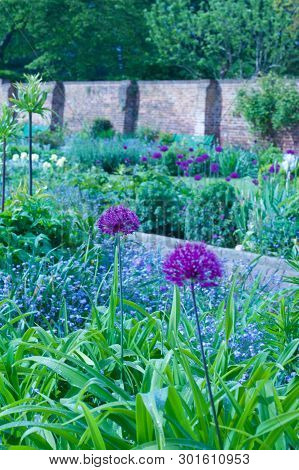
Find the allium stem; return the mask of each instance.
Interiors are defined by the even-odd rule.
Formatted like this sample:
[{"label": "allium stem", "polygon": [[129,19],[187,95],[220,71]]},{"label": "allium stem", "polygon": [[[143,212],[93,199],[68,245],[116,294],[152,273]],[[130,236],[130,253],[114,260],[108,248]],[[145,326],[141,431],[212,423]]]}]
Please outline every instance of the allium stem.
[{"label": "allium stem", "polygon": [[2,212],[4,211],[5,207],[5,197],[6,173],[6,140],[4,137],[3,142],[3,150],[2,177],[2,201],[1,208]]},{"label": "allium stem", "polygon": [[117,234],[118,257],[119,274],[119,278],[120,300],[121,322],[121,366],[123,370],[124,352],[124,319],[123,298],[123,292],[122,271],[122,258],[121,245],[120,234]]},{"label": "allium stem", "polygon": [[33,185],[32,166],[32,112],[29,112],[29,193],[31,197],[33,193]]},{"label": "allium stem", "polygon": [[202,359],[204,370],[207,386],[214,421],[216,429],[217,436],[220,449],[224,448],[223,447],[216,411],[209,375],[208,370],[203,344],[201,331],[198,312],[196,300],[194,287],[194,283],[191,281],[191,291],[194,308],[195,315],[197,328]]}]

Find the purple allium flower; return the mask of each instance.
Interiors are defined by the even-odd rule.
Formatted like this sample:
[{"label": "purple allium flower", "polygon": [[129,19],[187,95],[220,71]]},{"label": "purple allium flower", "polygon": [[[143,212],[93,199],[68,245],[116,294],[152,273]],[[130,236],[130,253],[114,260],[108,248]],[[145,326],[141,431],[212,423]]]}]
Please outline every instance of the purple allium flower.
[{"label": "purple allium flower", "polygon": [[138,230],[140,223],[136,213],[127,208],[122,205],[113,206],[104,211],[97,222],[97,226],[101,232],[111,235],[114,235],[118,233],[126,235],[130,234]]},{"label": "purple allium flower", "polygon": [[280,166],[277,162],[276,164],[272,164],[269,168],[269,173],[273,174],[275,173],[277,174],[280,170]]},{"label": "purple allium flower", "polygon": [[177,157],[177,159],[183,159],[184,157],[184,155],[182,154],[178,154]]},{"label": "purple allium flower", "polygon": [[224,179],[228,182],[231,181],[231,177],[229,176]]},{"label": "purple allium flower", "polygon": [[206,161],[210,158],[208,154],[203,154],[202,156],[201,154],[202,161]]},{"label": "purple allium flower", "polygon": [[216,146],[215,149],[215,151],[219,153],[223,151],[223,150],[222,146]]},{"label": "purple allium flower", "polygon": [[160,149],[163,153],[164,152],[168,151],[168,146],[164,145],[162,145],[161,147],[160,145]]},{"label": "purple allium flower", "polygon": [[252,178],[252,183],[257,186],[258,186],[259,182],[258,184],[258,179],[254,178],[253,180]]},{"label": "purple allium flower", "polygon": [[196,174],[194,177],[195,180],[198,181],[202,179],[202,176],[200,174]]},{"label": "purple allium flower", "polygon": [[193,152],[194,150],[194,148],[190,147],[189,150],[189,152]]},{"label": "purple allium flower", "polygon": [[230,178],[232,179],[236,179],[240,178],[239,174],[237,172],[233,172],[230,174]]},{"label": "purple allium flower", "polygon": [[160,159],[162,156],[163,155],[159,152],[155,152],[152,154],[152,158],[155,159]]},{"label": "purple allium flower", "polygon": [[187,160],[188,165],[189,164],[192,164],[193,163],[193,159],[191,158]]},{"label": "purple allium flower", "polygon": [[295,153],[295,151],[291,149],[286,150],[286,153],[289,154],[294,155]]},{"label": "purple allium flower", "polygon": [[210,169],[211,173],[218,173],[220,168],[220,166],[217,162],[213,162],[212,164],[211,162]]},{"label": "purple allium flower", "polygon": [[252,162],[252,165],[256,166],[258,163],[258,162],[255,158]]},{"label": "purple allium flower", "polygon": [[225,219],[225,214],[220,214],[220,219],[223,220]]},{"label": "purple allium flower", "polygon": [[126,150],[128,148],[127,145],[123,145],[123,149]]},{"label": "purple allium flower", "polygon": [[147,162],[148,160],[147,156],[141,156],[140,161],[143,162]]},{"label": "purple allium flower", "polygon": [[265,182],[268,178],[268,175],[264,174],[262,177]]},{"label": "purple allium flower", "polygon": [[217,279],[222,276],[222,271],[220,262],[217,256],[213,252],[208,250],[205,244],[201,243],[196,243],[186,242],[185,244],[179,245],[167,256],[163,264],[163,271],[167,280],[179,286],[183,286],[186,281],[191,281],[195,284],[198,284],[202,287],[208,287],[217,285]]},{"label": "purple allium flower", "polygon": [[198,163],[202,163],[204,160],[203,161],[202,156],[198,156],[195,161]]}]

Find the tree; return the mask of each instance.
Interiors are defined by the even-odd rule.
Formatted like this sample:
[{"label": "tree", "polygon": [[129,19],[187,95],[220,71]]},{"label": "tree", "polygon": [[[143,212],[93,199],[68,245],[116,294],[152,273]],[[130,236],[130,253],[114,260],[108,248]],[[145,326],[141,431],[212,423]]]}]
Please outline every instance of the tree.
[{"label": "tree", "polygon": [[156,0],[155,4],[146,14],[147,22],[150,32],[150,39],[157,48],[160,62],[167,64],[175,64],[180,68],[184,69],[188,78],[209,77],[217,78],[234,77],[248,77],[274,69],[279,73],[286,73],[298,69],[299,61],[296,51],[296,41],[299,33],[291,27],[293,20],[292,12],[283,8],[275,8],[273,0],[228,0],[224,2],[220,0],[214,0],[193,2],[189,0]]},{"label": "tree", "polygon": [[275,143],[280,132],[286,130],[292,131],[293,128],[299,124],[299,92],[296,84],[270,73],[268,76],[263,77],[258,80],[256,85],[250,89],[241,89],[237,97],[236,111],[243,116],[250,126],[253,132],[258,134],[263,138],[269,139]]},{"label": "tree", "polygon": [[10,99],[15,106],[16,110],[22,113],[28,113],[29,121],[29,193],[31,197],[33,193],[32,157],[32,118],[33,114],[37,114],[44,116],[48,109],[44,107],[47,97],[47,92],[42,89],[42,83],[41,78],[37,75],[25,75],[26,83],[22,83],[20,82],[15,84],[16,93],[16,97]]}]

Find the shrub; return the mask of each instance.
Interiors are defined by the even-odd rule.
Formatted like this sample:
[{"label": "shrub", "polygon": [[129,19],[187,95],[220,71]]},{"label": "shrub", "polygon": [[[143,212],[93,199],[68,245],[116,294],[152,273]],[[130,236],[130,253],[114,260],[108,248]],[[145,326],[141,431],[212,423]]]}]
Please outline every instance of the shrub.
[{"label": "shrub", "polygon": [[43,146],[48,146],[52,149],[56,149],[62,146],[64,143],[65,138],[64,129],[60,127],[58,127],[54,130],[46,129],[47,130],[37,131],[33,136],[33,142],[37,144],[39,144]]},{"label": "shrub", "polygon": [[185,234],[187,239],[201,241],[219,246],[234,247],[237,242],[237,237],[235,233],[236,227],[234,216],[235,211],[238,207],[238,204],[234,188],[229,184],[225,182],[216,182],[209,185],[198,193],[193,200],[189,201],[186,217],[186,230]]},{"label": "shrub", "polygon": [[249,90],[244,89],[240,89],[237,99],[236,111],[243,116],[250,126],[253,132],[257,133],[263,138],[267,138],[275,142],[279,132],[286,130],[290,130],[299,124],[299,93],[295,83],[288,81],[284,78],[278,77],[271,73],[259,79],[256,87]]},{"label": "shrub", "polygon": [[[75,215],[69,212],[60,212],[51,198],[38,191],[34,196],[30,197],[23,191],[19,190],[13,199],[7,201],[7,205],[5,211],[0,214],[0,251],[2,262],[9,258],[15,261],[24,261],[29,259],[31,255],[42,256],[55,248],[62,247],[75,247],[80,245],[85,238],[85,233],[79,227],[78,220]],[[59,257],[59,250],[53,253]]]},{"label": "shrub", "polygon": [[109,119],[98,118],[93,121],[90,132],[93,139],[94,138],[112,137],[114,134],[113,126]]},{"label": "shrub", "polygon": [[184,183],[179,183],[175,185],[169,176],[152,173],[147,181],[142,182],[137,190],[136,199],[136,210],[142,224],[142,229],[147,232],[179,237],[183,235],[183,226],[182,221],[184,218],[184,209],[186,204],[188,191]]}]

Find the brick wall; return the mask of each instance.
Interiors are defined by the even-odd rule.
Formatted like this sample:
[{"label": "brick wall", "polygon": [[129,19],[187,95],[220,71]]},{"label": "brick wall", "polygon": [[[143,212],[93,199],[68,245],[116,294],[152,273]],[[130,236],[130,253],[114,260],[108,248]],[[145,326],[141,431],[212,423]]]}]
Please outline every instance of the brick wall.
[{"label": "brick wall", "polygon": [[[126,131],[130,132],[137,128],[144,127],[165,131],[198,135],[211,134],[215,135],[222,144],[229,143],[244,146],[249,146],[255,141],[243,119],[234,115],[235,98],[240,87],[251,83],[246,81],[236,80],[223,80],[218,82],[211,80],[191,80],[189,81],[141,81],[137,82],[123,81],[99,82],[66,82],[62,84],[48,83],[44,85],[49,93],[46,106],[59,112],[60,116],[56,120],[49,116],[46,121],[38,116],[34,116],[34,123],[54,124],[63,122],[72,131],[78,130],[98,117],[108,118],[113,124],[115,129],[120,132]],[[281,136],[281,142],[284,147],[295,147],[299,152],[299,128],[291,134],[287,133]],[[11,87],[10,82],[0,80],[0,103],[7,102]]]}]

